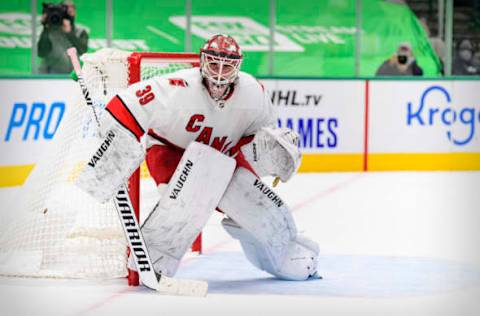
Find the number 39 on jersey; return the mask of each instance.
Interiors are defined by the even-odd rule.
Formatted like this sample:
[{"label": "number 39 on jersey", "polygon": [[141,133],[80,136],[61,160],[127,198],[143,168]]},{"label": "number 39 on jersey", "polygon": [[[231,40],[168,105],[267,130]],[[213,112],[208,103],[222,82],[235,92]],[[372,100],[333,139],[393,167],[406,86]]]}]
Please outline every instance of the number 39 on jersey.
[{"label": "number 39 on jersey", "polygon": [[143,106],[147,104],[155,98],[155,96],[153,92],[151,91],[152,89],[153,88],[149,85],[147,85],[144,89],[140,89],[136,91],[136,95],[139,99],[139,103]]}]

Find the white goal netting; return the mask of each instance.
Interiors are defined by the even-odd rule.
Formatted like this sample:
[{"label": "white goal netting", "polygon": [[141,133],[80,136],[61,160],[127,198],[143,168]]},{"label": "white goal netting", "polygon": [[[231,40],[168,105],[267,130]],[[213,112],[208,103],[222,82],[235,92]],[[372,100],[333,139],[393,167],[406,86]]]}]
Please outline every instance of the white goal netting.
[{"label": "white goal netting", "polygon": [[[98,145],[96,126],[91,110],[85,105],[78,87],[78,103],[69,106],[52,143],[46,148],[44,157],[38,162],[24,185],[4,208],[12,215],[7,223],[3,222],[0,234],[0,275],[10,276],[105,279],[126,276],[127,245],[113,203],[100,204],[76,187],[73,182],[85,163]],[[198,59],[190,54],[187,58],[179,54],[166,54],[158,53],[136,54],[110,49],[106,49],[82,56],[84,77],[96,107],[102,109],[110,98],[130,83],[195,65]]]}]

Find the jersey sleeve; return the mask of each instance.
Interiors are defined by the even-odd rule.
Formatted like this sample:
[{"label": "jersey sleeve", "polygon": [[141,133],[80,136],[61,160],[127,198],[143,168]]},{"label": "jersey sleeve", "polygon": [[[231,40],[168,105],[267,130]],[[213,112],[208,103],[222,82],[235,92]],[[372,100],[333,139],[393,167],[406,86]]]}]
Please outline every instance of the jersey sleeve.
[{"label": "jersey sleeve", "polygon": [[112,98],[106,107],[106,111],[110,113],[112,117],[139,140],[154,123],[157,119],[165,119],[169,96],[169,91],[165,83],[165,79],[161,78],[155,78],[139,82],[132,85]]},{"label": "jersey sleeve", "polygon": [[251,125],[248,127],[243,136],[250,136],[255,134],[259,130],[263,127],[269,126],[271,127],[275,127],[278,116],[277,110],[273,106],[269,96],[266,90],[265,91],[262,86],[261,96],[259,102],[259,108],[255,117]]}]

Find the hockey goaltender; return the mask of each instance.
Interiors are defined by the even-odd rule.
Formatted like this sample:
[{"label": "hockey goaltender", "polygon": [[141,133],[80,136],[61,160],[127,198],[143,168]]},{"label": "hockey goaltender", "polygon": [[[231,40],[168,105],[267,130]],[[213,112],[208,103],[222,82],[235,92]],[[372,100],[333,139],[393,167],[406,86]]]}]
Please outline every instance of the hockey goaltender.
[{"label": "hockey goaltender", "polygon": [[200,51],[200,67],[182,70],[136,83],[112,98],[105,109],[110,115],[104,115],[100,128],[105,138],[103,145],[78,178],[77,184],[100,201],[108,201],[144,159],[159,190],[164,194],[141,227],[155,272],[172,277],[176,272],[180,261],[215,209],[221,210],[225,216],[221,224],[232,237],[239,240],[247,258],[255,266],[283,280],[304,280],[317,277],[317,265],[319,250],[317,243],[298,233],[289,208],[260,177],[273,175],[286,182],[297,172],[301,159],[301,154],[298,148],[298,135],[290,129],[275,127],[277,117],[270,100],[262,85],[250,75],[240,71],[243,55],[237,42],[230,36],[220,34],[209,38]]}]

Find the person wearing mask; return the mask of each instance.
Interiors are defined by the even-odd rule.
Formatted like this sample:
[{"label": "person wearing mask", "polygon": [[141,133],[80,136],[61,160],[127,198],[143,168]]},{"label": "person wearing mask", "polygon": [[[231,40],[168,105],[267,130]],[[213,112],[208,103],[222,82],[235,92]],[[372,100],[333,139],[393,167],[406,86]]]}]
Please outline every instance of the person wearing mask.
[{"label": "person wearing mask", "polygon": [[476,60],[474,57],[474,49],[473,45],[471,41],[467,39],[462,39],[457,48],[454,58],[452,66],[452,75],[480,75],[480,67],[476,64]]},{"label": "person wearing mask", "polygon": [[380,66],[376,72],[376,76],[422,76],[423,72],[422,68],[418,65],[413,54],[411,46],[407,43],[403,43],[399,45],[399,46],[395,54],[391,58],[387,60]]}]

